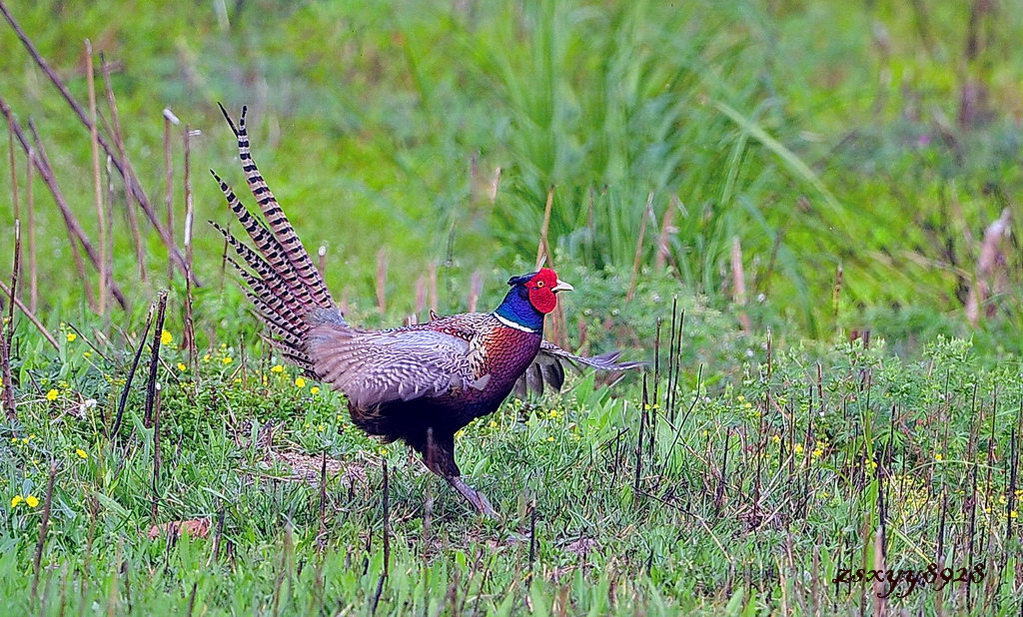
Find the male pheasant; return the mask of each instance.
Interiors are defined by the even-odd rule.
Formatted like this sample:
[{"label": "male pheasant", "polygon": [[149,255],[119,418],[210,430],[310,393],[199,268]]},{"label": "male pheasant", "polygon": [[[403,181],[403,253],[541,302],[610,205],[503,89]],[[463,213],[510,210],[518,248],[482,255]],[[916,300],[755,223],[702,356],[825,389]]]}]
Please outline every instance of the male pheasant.
[{"label": "male pheasant", "polygon": [[286,216],[260,174],[250,152],[243,106],[237,127],[222,105],[221,109],[235,135],[247,183],[262,212],[265,223],[252,216],[224,181],[211,170],[229,205],[258,250],[254,250],[211,220],[246,266],[231,261],[248,287],[246,293],[271,336],[272,345],[306,374],[346,394],[350,416],[357,427],[388,442],[401,439],[421,455],[427,468],[444,478],[482,514],[496,515],[487,498],[464,482],[454,458],[454,433],[476,418],[495,412],[514,389],[523,396],[530,389],[543,392],[545,382],[558,391],[565,380],[563,362],[609,371],[624,371],[641,363],[618,362],[619,352],[593,357],[576,356],[543,339],[544,317],[557,306],[557,293],[573,289],[548,268],[509,279],[510,290],[494,312],[460,314],[393,329],[370,330],[353,327],[345,319]]}]

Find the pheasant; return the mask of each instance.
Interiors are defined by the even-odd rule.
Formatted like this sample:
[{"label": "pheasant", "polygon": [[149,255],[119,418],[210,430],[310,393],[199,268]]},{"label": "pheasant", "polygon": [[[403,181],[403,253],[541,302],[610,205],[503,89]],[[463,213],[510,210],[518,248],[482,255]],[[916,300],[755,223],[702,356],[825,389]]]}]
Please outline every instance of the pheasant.
[{"label": "pheasant", "polygon": [[387,442],[403,441],[421,455],[428,470],[442,477],[482,514],[493,517],[497,514],[485,496],[464,482],[454,456],[454,434],[476,418],[494,413],[514,389],[521,396],[530,390],[543,392],[545,384],[559,391],[565,382],[565,364],[607,371],[625,371],[642,363],[619,361],[619,351],[588,358],[575,355],[543,339],[544,317],[556,308],[558,294],[574,289],[547,267],[507,280],[510,289],[501,304],[491,313],[468,313],[432,318],[428,322],[381,330],[361,329],[348,323],[251,157],[244,106],[236,126],[224,106],[220,108],[237,139],[237,146],[249,189],[260,208],[265,223],[253,216],[216,172],[210,170],[231,209],[251,239],[254,249],[211,220],[244,265],[230,260],[247,287],[245,292],[268,332],[271,344],[305,374],[345,394],[351,419],[358,428]]}]

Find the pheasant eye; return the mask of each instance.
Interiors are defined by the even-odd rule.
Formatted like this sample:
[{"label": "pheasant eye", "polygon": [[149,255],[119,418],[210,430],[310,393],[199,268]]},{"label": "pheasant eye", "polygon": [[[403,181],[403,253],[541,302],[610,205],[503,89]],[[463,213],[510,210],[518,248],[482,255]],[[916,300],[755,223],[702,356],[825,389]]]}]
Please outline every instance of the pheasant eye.
[{"label": "pheasant eye", "polygon": [[543,287],[544,285],[544,280],[543,282],[542,280],[537,282],[537,287]]}]

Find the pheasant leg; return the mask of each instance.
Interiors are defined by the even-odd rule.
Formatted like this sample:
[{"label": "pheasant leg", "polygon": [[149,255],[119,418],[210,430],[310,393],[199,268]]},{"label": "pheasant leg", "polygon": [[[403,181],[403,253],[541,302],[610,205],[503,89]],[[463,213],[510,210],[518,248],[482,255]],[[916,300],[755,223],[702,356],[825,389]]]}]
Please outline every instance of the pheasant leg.
[{"label": "pheasant leg", "polygon": [[428,428],[421,449],[423,460],[428,469],[442,477],[481,514],[490,518],[497,518],[497,513],[485,496],[462,480],[460,471],[454,459],[454,441],[453,432],[445,431],[439,431],[435,432],[433,428]]},{"label": "pheasant leg", "polygon": [[476,508],[479,513],[489,518],[494,519],[498,518],[498,514],[494,509],[487,498],[481,493],[464,482],[459,475],[445,478],[468,502]]}]

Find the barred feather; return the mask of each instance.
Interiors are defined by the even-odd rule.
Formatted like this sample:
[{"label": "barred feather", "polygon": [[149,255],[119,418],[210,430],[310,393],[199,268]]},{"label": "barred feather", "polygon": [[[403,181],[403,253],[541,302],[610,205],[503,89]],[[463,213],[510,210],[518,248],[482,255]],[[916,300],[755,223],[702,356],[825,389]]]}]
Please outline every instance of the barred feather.
[{"label": "barred feather", "polygon": [[236,136],[239,154],[249,187],[269,226],[270,231],[282,250],[283,255],[297,276],[298,281],[307,291],[315,305],[324,308],[332,308],[335,304],[319,272],[315,267],[286,215],[261,175],[255,162],[252,158],[246,126],[247,107],[243,106],[236,128],[226,110],[221,104],[220,108]]},{"label": "barred feather", "polygon": [[277,276],[287,288],[289,299],[295,307],[309,307],[312,302],[307,288],[299,282],[298,277],[292,266],[283,255],[283,249],[277,240],[263,224],[250,214],[231,189],[214,171],[210,170],[214,178],[218,183],[230,208],[258,249],[262,253]]}]

